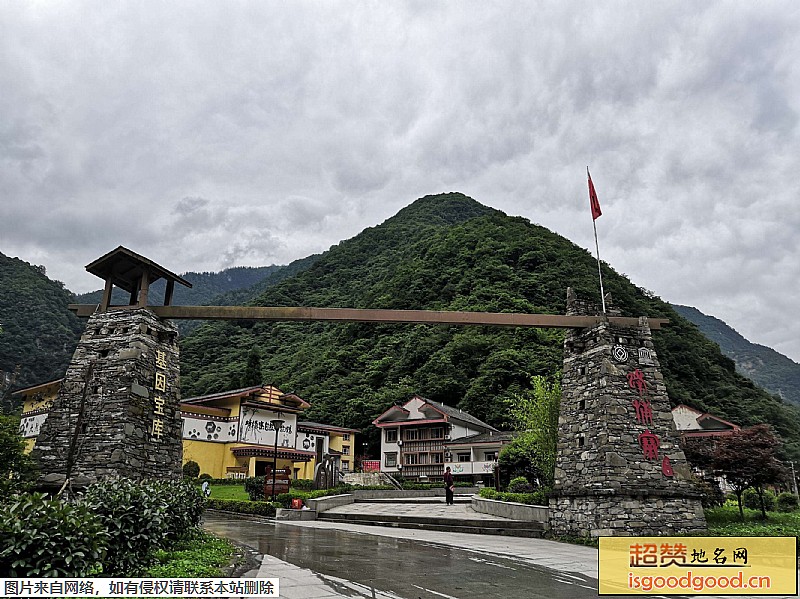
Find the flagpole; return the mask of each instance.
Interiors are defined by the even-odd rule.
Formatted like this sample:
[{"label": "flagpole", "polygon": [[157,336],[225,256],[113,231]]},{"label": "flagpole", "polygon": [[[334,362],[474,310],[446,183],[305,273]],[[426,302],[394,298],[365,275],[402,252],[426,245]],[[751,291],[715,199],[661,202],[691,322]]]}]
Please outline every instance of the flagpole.
[{"label": "flagpole", "polygon": [[[594,237],[596,248],[596,253],[601,297],[602,309],[603,315],[606,315],[606,309],[601,268],[598,240],[596,226],[596,219],[593,215],[593,225]],[[589,167],[587,165],[587,177],[590,179]]]}]

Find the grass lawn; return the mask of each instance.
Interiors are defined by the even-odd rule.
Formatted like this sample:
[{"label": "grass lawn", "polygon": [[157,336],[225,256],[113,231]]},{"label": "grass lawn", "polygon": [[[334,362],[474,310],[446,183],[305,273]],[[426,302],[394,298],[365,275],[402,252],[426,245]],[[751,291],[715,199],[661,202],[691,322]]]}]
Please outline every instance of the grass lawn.
[{"label": "grass lawn", "polygon": [[241,485],[210,485],[211,495],[210,493],[210,498],[219,499],[228,499],[249,501],[250,497],[245,490],[243,484]]},{"label": "grass lawn", "polygon": [[741,521],[737,505],[728,502],[725,506],[705,510],[710,536],[800,536],[800,511],[784,513],[775,511],[767,512],[768,520],[761,520],[761,511],[744,508],[745,522]]},{"label": "grass lawn", "polygon": [[235,547],[226,540],[217,537],[198,529],[188,538],[177,543],[168,550],[160,550],[156,552],[157,563],[149,568],[145,575],[149,577],[166,578],[219,577],[223,574],[221,568],[229,566],[236,551]]}]

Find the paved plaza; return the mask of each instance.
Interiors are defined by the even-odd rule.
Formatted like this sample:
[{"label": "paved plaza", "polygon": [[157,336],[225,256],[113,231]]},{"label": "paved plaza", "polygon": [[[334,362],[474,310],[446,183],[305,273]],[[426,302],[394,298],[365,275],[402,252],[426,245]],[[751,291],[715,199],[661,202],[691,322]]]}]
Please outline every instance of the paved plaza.
[{"label": "paved plaza", "polygon": [[[260,565],[246,576],[279,577],[281,596],[287,599],[351,597],[402,599],[561,599],[597,597],[598,554],[595,548],[537,539],[360,525],[346,522],[247,520],[219,513],[208,513],[203,524],[211,532],[234,539],[259,554]],[[445,513],[456,519],[463,514],[474,520],[477,515],[465,505],[448,506],[425,503],[414,505],[381,503],[352,504],[368,510],[403,510],[407,515]]]}]

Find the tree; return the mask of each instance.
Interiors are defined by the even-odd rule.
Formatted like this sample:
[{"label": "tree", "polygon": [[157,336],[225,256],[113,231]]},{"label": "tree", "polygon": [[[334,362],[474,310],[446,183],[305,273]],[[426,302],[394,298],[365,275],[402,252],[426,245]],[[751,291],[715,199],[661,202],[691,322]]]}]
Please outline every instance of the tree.
[{"label": "tree", "polygon": [[189,478],[197,478],[200,473],[200,467],[198,463],[193,460],[189,460],[184,464],[182,468],[183,476]]},{"label": "tree", "polygon": [[531,484],[549,486],[553,485],[556,456],[559,408],[561,396],[560,380],[550,383],[545,377],[537,375],[531,378],[532,388],[524,393],[514,394],[508,406],[514,427],[519,433],[510,444],[502,449],[499,458],[499,464],[508,474],[510,478],[525,476]]},{"label": "tree", "polygon": [[26,490],[29,482],[32,478],[34,471],[33,463],[24,451],[25,444],[19,432],[19,418],[0,415],[0,500],[14,493]]},{"label": "tree", "polygon": [[751,487],[755,489],[759,496],[763,519],[767,517],[763,497],[765,485],[775,483],[784,479],[786,475],[785,470],[777,458],[776,452],[781,443],[772,431],[769,425],[763,424],[738,431],[728,436],[722,437],[717,441],[713,457],[714,470],[719,474],[724,475],[736,494],[741,518],[744,520],[742,497],[745,490]]},{"label": "tree", "polygon": [[244,375],[241,381],[241,387],[249,387],[261,385],[263,382],[263,378],[261,370],[261,365],[260,356],[257,350],[254,348],[249,351]]},{"label": "tree", "polygon": [[701,438],[685,438],[680,442],[687,459],[696,472],[695,485],[703,494],[702,501],[704,507],[710,507],[721,506],[724,502],[724,494],[715,473],[714,458],[716,447],[716,442],[713,437],[705,437]]}]

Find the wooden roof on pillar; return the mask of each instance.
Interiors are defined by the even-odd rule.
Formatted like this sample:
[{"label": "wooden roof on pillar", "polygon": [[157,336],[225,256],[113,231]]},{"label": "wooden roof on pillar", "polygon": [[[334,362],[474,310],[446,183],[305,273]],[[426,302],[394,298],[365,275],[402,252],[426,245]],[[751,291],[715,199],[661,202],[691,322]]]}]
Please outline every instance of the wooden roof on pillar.
[{"label": "wooden roof on pillar", "polygon": [[114,285],[133,294],[139,287],[143,272],[148,271],[148,285],[161,278],[179,283],[191,289],[192,284],[178,275],[150,260],[122,246],[120,246],[86,266],[87,271],[107,281],[111,280]]}]

